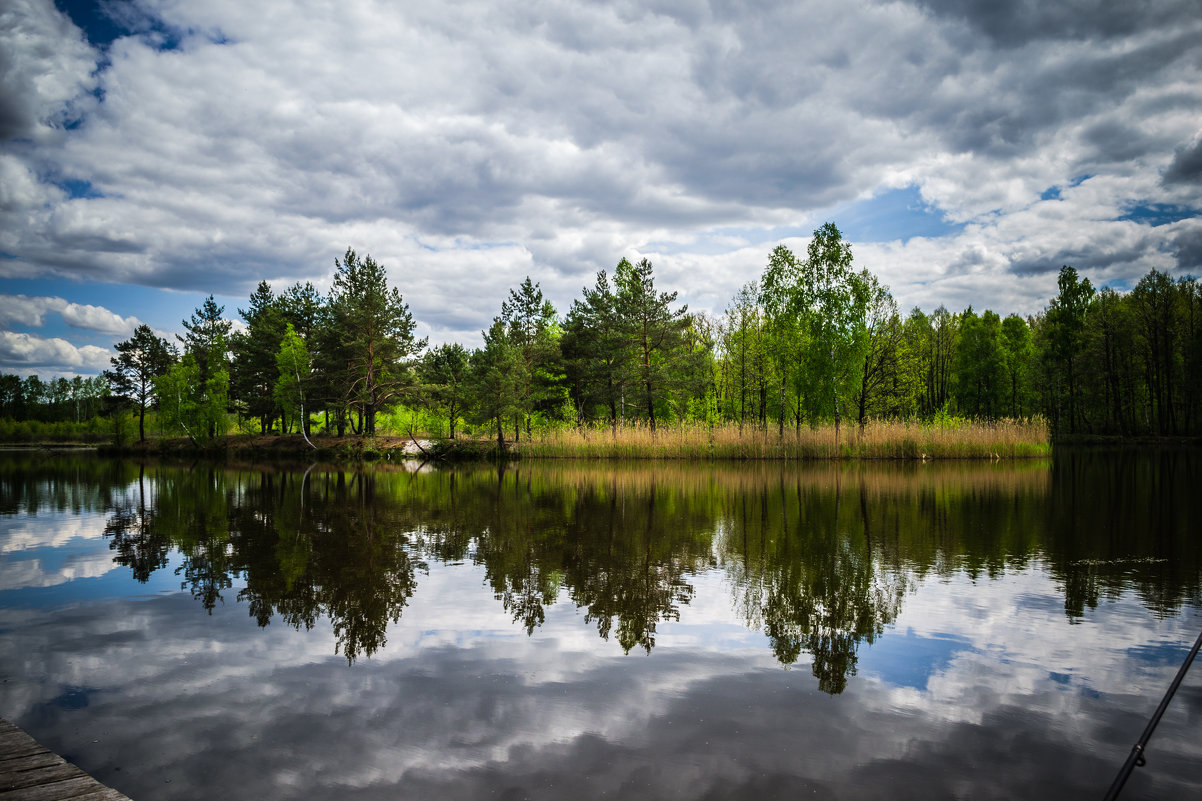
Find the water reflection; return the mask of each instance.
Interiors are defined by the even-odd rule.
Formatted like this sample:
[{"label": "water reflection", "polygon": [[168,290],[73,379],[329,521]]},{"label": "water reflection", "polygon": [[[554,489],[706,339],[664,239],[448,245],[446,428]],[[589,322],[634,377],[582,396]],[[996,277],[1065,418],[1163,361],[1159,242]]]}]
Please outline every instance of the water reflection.
[{"label": "water reflection", "polygon": [[[239,577],[246,584],[236,595],[262,627],[276,619],[301,630],[326,617],[333,623],[337,650],[350,662],[378,651],[421,582],[429,560],[480,564],[495,599],[529,635],[544,623],[548,606],[568,598],[602,639],[614,639],[624,651],[654,649],[658,625],[675,620],[694,596],[694,577],[717,567],[727,578],[732,604],[749,628],[763,631],[778,662],[789,666],[806,655],[823,692],[840,694],[856,671],[858,648],[871,643],[898,616],[910,585],[930,574],[993,577],[1043,559],[1063,588],[1065,613],[1072,619],[1132,586],[1150,610],[1163,617],[1198,599],[1202,555],[1189,529],[1199,521],[1197,460],[1179,453],[1114,459],[1086,453],[1066,455],[1051,463],[818,466],[742,465],[738,466],[553,464],[412,473],[394,469],[226,470],[211,465],[119,467],[98,461],[88,467],[92,502],[109,508],[105,533],[119,563],[141,582],[165,566],[171,548],[182,554],[181,583],[210,612]],[[0,474],[0,491],[11,505],[83,504],[44,461],[39,471]]]},{"label": "water reflection", "polygon": [[[0,711],[133,797],[186,799],[197,792],[255,798],[638,798],[1101,797],[1199,627],[1198,463],[1186,454],[1118,456],[1085,453],[1018,465],[539,465],[412,474],[385,467],[361,472],[320,466],[298,471],[118,463],[76,458],[0,460],[0,675]],[[1148,769],[1136,775],[1123,797],[1192,797],[1202,789],[1194,726],[1202,701],[1192,674],[1157,733]]]}]

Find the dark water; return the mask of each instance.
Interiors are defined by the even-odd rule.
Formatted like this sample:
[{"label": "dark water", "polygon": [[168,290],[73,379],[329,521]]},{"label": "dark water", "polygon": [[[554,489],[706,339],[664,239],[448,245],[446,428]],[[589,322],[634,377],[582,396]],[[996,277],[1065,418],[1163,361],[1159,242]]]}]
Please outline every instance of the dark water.
[{"label": "dark water", "polygon": [[[230,469],[13,454],[0,458],[0,714],[134,799],[452,799],[1101,798],[1202,626],[1202,461],[1194,453],[1064,455],[1052,463],[829,466],[548,464],[459,471]],[[1124,798],[1184,798],[1202,794],[1202,669],[1198,666],[1174,700]]]}]

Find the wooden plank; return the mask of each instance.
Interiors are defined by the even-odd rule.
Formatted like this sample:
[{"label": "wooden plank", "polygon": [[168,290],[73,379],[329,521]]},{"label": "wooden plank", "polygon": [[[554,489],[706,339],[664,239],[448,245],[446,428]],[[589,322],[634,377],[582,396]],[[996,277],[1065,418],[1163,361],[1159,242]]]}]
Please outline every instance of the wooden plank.
[{"label": "wooden plank", "polygon": [[0,793],[0,798],[4,801],[64,801],[68,799],[76,799],[80,796],[102,786],[89,776],[81,772],[80,776],[73,778],[37,786],[21,788]]},{"label": "wooden plank", "polygon": [[47,750],[23,732],[18,731],[0,735],[0,754],[13,755],[34,753]]},{"label": "wooden plank", "polygon": [[11,758],[0,758],[0,777],[4,777],[9,773],[21,772],[51,766],[63,761],[62,758],[49,751],[42,751],[34,754],[18,756]]},{"label": "wooden plank", "polygon": [[60,758],[56,764],[41,767],[31,770],[7,772],[0,778],[0,792],[53,783],[88,776],[82,770]]},{"label": "wooden plank", "polygon": [[0,719],[0,801],[130,801],[127,797],[101,784],[79,768],[39,744],[26,733],[7,721]]}]

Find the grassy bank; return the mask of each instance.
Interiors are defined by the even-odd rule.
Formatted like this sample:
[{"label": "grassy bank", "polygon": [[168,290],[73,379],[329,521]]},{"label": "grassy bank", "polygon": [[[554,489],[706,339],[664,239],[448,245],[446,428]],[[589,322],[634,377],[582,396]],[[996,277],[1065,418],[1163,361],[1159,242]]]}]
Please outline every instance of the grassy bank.
[{"label": "grassy bank", "polygon": [[[507,444],[507,457],[535,459],[822,460],[866,459],[921,460],[954,459],[1007,459],[1050,456],[1050,433],[1044,420],[1006,420],[988,423],[953,420],[934,423],[904,422],[871,422],[861,431],[856,425],[840,427],[837,440],[834,424],[786,430],[783,436],[773,429],[689,423],[660,426],[654,433],[643,423],[622,424],[615,431],[607,425],[536,430],[531,438]],[[255,435],[235,434],[218,438],[201,449],[182,437],[152,438],[144,443],[128,442],[123,446],[101,446],[105,452],[128,455],[198,455],[257,460],[302,460],[367,461],[413,458],[472,460],[495,456],[496,440],[477,436],[455,439],[421,438],[418,444],[407,436],[343,437],[313,435],[314,450],[298,435]]]},{"label": "grassy bank", "polygon": [[1042,418],[985,422],[957,421],[936,423],[882,421],[868,423],[862,431],[856,426],[842,426],[837,434],[833,423],[796,431],[787,429],[781,437],[777,431],[731,425],[682,424],[663,426],[652,432],[648,426],[630,423],[613,430],[608,426],[541,431],[514,446],[518,455],[533,458],[766,459],[801,460],[842,459],[1002,459],[1047,456],[1051,451],[1049,427]]}]

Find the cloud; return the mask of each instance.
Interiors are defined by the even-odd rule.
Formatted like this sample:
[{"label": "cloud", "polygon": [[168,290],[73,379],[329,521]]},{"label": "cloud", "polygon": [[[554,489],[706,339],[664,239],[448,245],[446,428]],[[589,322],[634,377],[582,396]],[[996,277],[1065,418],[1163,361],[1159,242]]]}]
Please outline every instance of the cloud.
[{"label": "cloud", "polygon": [[1166,184],[1183,183],[1195,184],[1202,182],[1202,133],[1200,133],[1191,144],[1178,147],[1171,162],[1165,172],[1163,179]]},{"label": "cloud", "polygon": [[[719,311],[742,283],[760,274],[772,235],[798,242],[833,212],[909,187],[959,231],[894,248],[857,247],[857,254],[922,253],[907,269],[930,277],[921,287],[896,265],[865,261],[900,280],[894,291],[927,306],[985,299],[962,280],[969,261],[1002,287],[1007,274],[1038,277],[1008,297],[1029,310],[1059,260],[1129,282],[1152,261],[1181,272],[1179,233],[1120,218],[1130,207],[1161,202],[1200,209],[1196,110],[1202,103],[1202,68],[1193,57],[1202,26],[1190,3],[1153,2],[1131,9],[1104,3],[1025,3],[1003,14],[985,2],[765,4],[734,9],[674,4],[413,3],[392,7],[356,0],[334,6],[310,0],[265,7],[217,1],[136,5],[141,18],[119,20],[123,35],[95,48],[46,0],[21,0],[2,16],[15,46],[5,78],[8,128],[27,137],[0,150],[0,277],[54,276],[234,295],[247,295],[258,281],[327,280],[333,258],[350,245],[386,264],[423,327],[459,339],[485,328],[508,290],[530,274],[563,311],[595,272],[635,253],[652,254],[664,284],[697,310]],[[730,229],[752,233],[750,243],[714,248]],[[1042,198],[1053,187],[1063,188],[1055,205]]]},{"label": "cloud", "polygon": [[[296,631],[279,621],[259,630],[242,603],[227,602],[207,617],[187,594],[129,589],[145,600],[111,597],[66,609],[4,608],[0,657],[13,675],[46,678],[11,683],[9,715],[70,742],[79,759],[97,766],[102,779],[135,797],[185,798],[195,786],[272,799],[302,788],[310,797],[391,798],[401,789],[415,797],[480,798],[501,788],[536,798],[611,798],[621,794],[661,798],[786,797],[803,790],[859,797],[952,797],[967,787],[1000,797],[1029,797],[1047,792],[1086,796],[1110,778],[1148,714],[1148,695],[1169,682],[1177,664],[1131,658],[1192,637],[1187,616],[1156,620],[1124,590],[1100,605],[1086,625],[1073,625],[1057,606],[1063,590],[1044,568],[1005,568],[987,580],[967,569],[917,580],[898,624],[859,651],[866,667],[836,699],[818,692],[808,670],[775,666],[759,632],[747,631],[736,648],[717,647],[711,639],[664,644],[650,656],[622,656],[614,644],[601,641],[569,600],[549,607],[546,623],[529,639],[489,594],[480,568],[434,564],[381,652],[350,667],[329,652],[334,636],[326,619]],[[917,687],[894,684],[872,667],[872,651],[904,635],[955,637],[964,647]],[[1157,735],[1162,795],[1185,798],[1197,790],[1188,715],[1175,705]],[[690,604],[664,633],[686,636],[695,624],[738,623],[729,602],[730,581],[718,576],[703,588],[719,597]],[[70,694],[87,705],[61,703]]]},{"label": "cloud", "polygon": [[49,2],[41,0],[8,0],[0,10],[0,37],[5,43],[0,50],[0,141],[27,138],[43,139],[65,124],[77,119],[87,105],[88,94],[95,85],[95,60],[80,31]]},{"label": "cloud", "polygon": [[0,326],[18,324],[34,327],[42,327],[46,312],[58,313],[66,324],[73,328],[115,335],[130,335],[140,322],[136,317],[123,317],[101,306],[73,303],[58,297],[28,297],[24,295],[0,295]]},{"label": "cloud", "polygon": [[31,334],[0,331],[0,364],[8,368],[39,368],[39,372],[70,372],[78,370],[96,373],[110,367],[111,350],[92,345],[77,346],[62,338],[46,338]]}]

